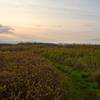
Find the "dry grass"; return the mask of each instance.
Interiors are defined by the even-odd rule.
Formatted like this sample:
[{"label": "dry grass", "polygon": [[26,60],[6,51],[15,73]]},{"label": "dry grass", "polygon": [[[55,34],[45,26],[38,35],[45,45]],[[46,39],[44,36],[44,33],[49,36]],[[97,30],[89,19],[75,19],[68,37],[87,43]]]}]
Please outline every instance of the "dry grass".
[{"label": "dry grass", "polygon": [[37,54],[36,54],[32,51],[25,50],[21,50],[17,48],[16,47],[16,52],[15,50],[11,50],[11,47],[7,47],[6,50],[0,52],[0,97],[1,99],[20,100],[18,99],[23,100],[21,99],[29,100],[33,99],[38,100],[59,100],[68,98],[68,95],[66,91],[64,90],[63,85],[61,80],[62,80],[60,76],[58,71],[53,68],[48,62],[46,59]]}]

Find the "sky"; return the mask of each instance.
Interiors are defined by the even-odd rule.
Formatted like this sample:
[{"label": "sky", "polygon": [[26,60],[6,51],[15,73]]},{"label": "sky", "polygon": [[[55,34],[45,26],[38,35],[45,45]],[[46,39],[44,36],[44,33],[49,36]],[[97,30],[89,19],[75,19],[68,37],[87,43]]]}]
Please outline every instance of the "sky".
[{"label": "sky", "polygon": [[22,42],[20,41],[40,42],[48,42],[67,43],[87,43],[100,44],[100,0],[0,0],[0,42],[7,41],[17,41]]}]

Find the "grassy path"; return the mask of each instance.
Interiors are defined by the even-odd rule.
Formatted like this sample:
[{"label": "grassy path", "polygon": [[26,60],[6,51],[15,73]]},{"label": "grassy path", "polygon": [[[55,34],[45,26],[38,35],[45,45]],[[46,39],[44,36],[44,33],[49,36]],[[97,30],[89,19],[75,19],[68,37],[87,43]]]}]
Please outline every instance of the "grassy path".
[{"label": "grassy path", "polygon": [[71,67],[66,65],[60,64],[60,63],[55,61],[51,59],[46,57],[52,65],[56,67],[58,70],[62,72],[62,75],[63,73],[65,77],[64,78],[64,84],[67,89],[68,89],[69,86],[70,96],[70,100],[99,100],[99,98],[95,99],[96,97],[96,93],[99,91],[96,83],[92,83],[90,79],[89,81],[88,75],[87,73],[77,69]]}]

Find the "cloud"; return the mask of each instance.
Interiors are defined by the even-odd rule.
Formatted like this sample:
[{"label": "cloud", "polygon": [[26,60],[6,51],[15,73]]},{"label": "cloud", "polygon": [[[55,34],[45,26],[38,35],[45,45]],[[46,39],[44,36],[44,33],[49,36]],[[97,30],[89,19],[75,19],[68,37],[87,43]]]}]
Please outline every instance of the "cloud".
[{"label": "cloud", "polygon": [[34,27],[37,28],[60,28],[58,29],[63,28],[63,25],[60,24],[56,25],[52,24],[54,25],[41,24],[35,24]]},{"label": "cloud", "polygon": [[15,29],[11,28],[13,27],[7,26],[0,24],[0,34],[5,33],[13,33],[13,30]]}]

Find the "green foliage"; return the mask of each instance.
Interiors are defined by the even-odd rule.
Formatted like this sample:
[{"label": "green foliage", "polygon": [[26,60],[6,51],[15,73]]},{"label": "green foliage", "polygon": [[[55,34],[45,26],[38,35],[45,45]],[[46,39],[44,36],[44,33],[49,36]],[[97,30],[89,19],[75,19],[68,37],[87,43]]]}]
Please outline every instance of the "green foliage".
[{"label": "green foliage", "polygon": [[[100,87],[100,55],[100,47],[98,47],[98,46],[94,48],[94,46],[90,47],[89,46],[83,47],[85,46],[79,46],[77,49],[76,47],[70,48],[63,48],[65,47],[57,48],[45,48],[47,49],[42,48],[40,54],[41,54],[46,58],[59,70],[65,75],[65,83],[66,87],[69,87],[70,94],[70,98],[73,100],[87,100],[87,99],[91,100],[91,99],[95,100],[99,100],[100,96],[99,97]],[[68,79],[69,77],[69,81]]]}]

